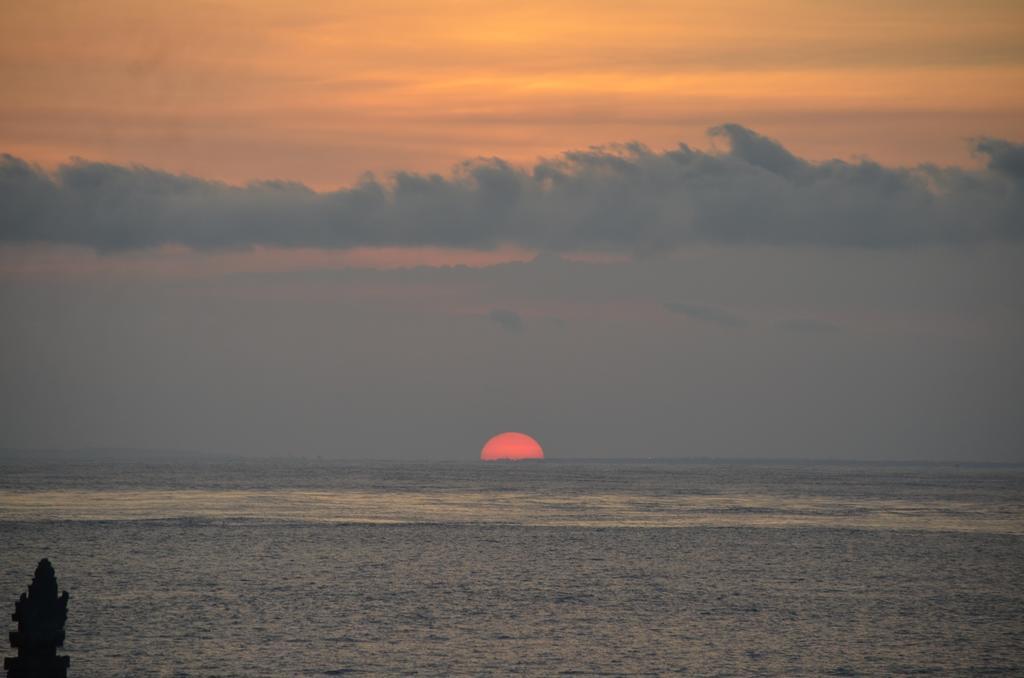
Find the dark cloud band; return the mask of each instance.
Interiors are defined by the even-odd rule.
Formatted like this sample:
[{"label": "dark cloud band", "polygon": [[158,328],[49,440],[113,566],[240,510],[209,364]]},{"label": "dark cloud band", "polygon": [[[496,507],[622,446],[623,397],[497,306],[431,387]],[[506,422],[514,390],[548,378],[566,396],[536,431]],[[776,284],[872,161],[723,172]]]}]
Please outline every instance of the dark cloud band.
[{"label": "dark cloud band", "polygon": [[813,163],[792,154],[778,142],[733,123],[710,129],[711,136],[727,141],[726,152],[707,152],[684,146],[658,153],[636,143],[569,152],[525,170],[498,159],[467,160],[446,177],[399,172],[388,183],[369,178],[351,188],[321,194],[294,182],[258,182],[241,187],[134,166],[129,167],[76,160],[49,173],[10,155],[0,157],[0,242],[76,244],[107,252],[174,244],[202,250],[253,246],[331,248],[390,246],[433,246],[486,249],[507,243],[547,251],[606,250],[643,253],[675,248],[694,242],[774,244],[884,248],[1019,239],[1024,231],[1024,145],[993,139],[975,140],[973,149],[988,161],[983,169],[923,165],[912,168],[891,168],[866,160]]}]

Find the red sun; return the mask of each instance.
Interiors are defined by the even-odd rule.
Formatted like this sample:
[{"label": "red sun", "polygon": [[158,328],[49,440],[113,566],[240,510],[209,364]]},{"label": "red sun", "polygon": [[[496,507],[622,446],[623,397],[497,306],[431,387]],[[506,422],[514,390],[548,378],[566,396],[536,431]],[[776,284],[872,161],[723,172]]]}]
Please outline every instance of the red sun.
[{"label": "red sun", "polygon": [[481,451],[481,460],[488,461],[509,460],[540,459],[544,458],[543,450],[537,441],[527,435],[516,432],[504,432],[489,439]]}]

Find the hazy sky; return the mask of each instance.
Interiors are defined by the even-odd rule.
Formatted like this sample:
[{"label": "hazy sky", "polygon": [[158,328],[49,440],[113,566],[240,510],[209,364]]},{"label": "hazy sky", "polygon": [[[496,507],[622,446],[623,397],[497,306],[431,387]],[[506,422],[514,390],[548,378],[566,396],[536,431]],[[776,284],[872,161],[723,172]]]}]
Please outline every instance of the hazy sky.
[{"label": "hazy sky", "polygon": [[536,436],[551,457],[723,456],[1024,461],[1024,71],[1024,5],[1018,2],[519,2],[6,2],[0,13],[0,177],[0,448],[112,447],[355,457],[475,458],[486,438],[504,429]]},{"label": "hazy sky", "polygon": [[818,160],[866,154],[884,163],[968,162],[965,139],[981,134],[1019,140],[1024,126],[1024,7],[1020,0],[715,0],[594,0],[493,2],[489,0],[378,0],[363,2],[272,0],[69,0],[2,3],[0,34],[0,149],[53,166],[71,156],[150,166],[231,181],[286,178],[326,189],[355,182],[364,171],[442,171],[467,158],[496,155],[518,163],[594,144],[635,140],[659,148],[698,138],[712,125],[735,121],[786,141],[797,153]]}]

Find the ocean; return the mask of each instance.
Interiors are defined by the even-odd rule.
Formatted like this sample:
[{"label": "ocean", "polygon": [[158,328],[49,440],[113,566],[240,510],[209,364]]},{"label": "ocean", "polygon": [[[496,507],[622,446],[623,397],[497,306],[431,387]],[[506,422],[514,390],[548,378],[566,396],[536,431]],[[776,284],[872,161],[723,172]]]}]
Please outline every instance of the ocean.
[{"label": "ocean", "polygon": [[49,557],[70,600],[65,648],[73,676],[316,676],[358,674],[447,675],[691,675],[695,676],[1024,675],[1024,469],[1012,468],[764,463],[349,463],[333,461],[39,462],[22,459],[0,464],[0,607],[10,613],[40,558]]}]

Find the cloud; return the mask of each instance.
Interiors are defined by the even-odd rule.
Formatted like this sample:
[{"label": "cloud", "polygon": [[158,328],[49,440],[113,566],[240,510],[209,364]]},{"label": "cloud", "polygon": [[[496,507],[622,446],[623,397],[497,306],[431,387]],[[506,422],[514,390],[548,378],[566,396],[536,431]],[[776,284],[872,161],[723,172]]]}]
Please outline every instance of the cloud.
[{"label": "cloud", "polygon": [[975,142],[974,148],[977,153],[988,157],[988,168],[993,171],[1007,176],[1018,181],[1024,180],[1024,144],[1015,144],[1002,140],[987,138],[982,138]]},{"label": "cloud", "polygon": [[522,332],[525,328],[525,323],[520,315],[514,311],[503,309],[494,309],[488,314],[488,318],[505,330],[511,333],[517,333]]},{"label": "cloud", "polygon": [[749,164],[777,175],[792,179],[808,174],[811,168],[810,164],[793,155],[777,141],[760,135],[740,125],[734,124],[725,124],[710,129],[708,133],[711,138],[725,138],[728,142],[732,156]]},{"label": "cloud", "polygon": [[75,160],[50,173],[10,155],[0,157],[0,242],[74,244],[106,253],[175,244],[202,251],[255,246],[325,248],[396,246],[435,246],[487,250],[505,244],[552,252],[590,250],[641,254],[676,249],[693,243],[789,245],[832,247],[889,248],[1021,239],[1024,234],[1024,145],[985,137],[974,142],[974,150],[988,161],[982,169],[937,166],[887,167],[869,160],[812,162],[795,156],[780,143],[734,123],[710,129],[712,140],[725,140],[725,150],[701,151],[685,145],[659,153],[635,143],[571,151],[524,169],[495,158],[465,161],[448,176],[398,172],[387,182],[369,176],[353,187],[320,194],[299,183],[273,181],[237,186],[135,166],[124,166]]},{"label": "cloud", "polygon": [[740,327],[743,323],[743,319],[719,307],[677,303],[665,303],[665,308],[676,313],[698,320],[726,327]]}]

